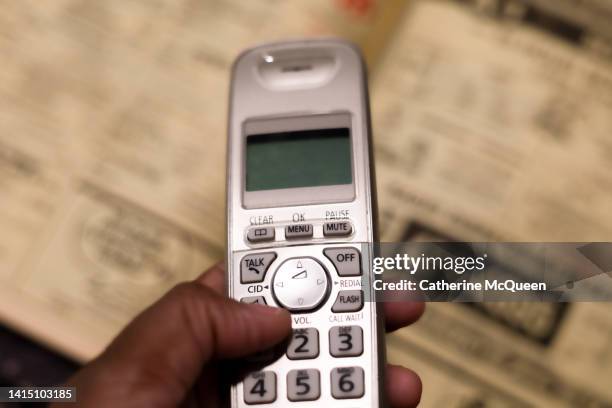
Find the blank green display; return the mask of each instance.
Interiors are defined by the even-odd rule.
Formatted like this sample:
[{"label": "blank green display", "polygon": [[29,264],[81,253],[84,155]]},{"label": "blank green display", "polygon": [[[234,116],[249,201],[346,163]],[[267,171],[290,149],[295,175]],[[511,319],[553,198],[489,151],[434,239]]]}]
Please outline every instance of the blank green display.
[{"label": "blank green display", "polygon": [[250,191],[351,184],[352,178],[350,132],[348,128],[334,128],[266,134],[247,135],[246,152],[246,190]]}]

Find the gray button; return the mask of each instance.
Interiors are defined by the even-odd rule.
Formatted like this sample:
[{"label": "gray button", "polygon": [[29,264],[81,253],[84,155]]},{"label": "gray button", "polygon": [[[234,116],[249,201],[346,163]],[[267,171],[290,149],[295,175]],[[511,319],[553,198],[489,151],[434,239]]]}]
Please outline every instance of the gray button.
[{"label": "gray button", "polygon": [[319,354],[319,338],[317,329],[313,328],[303,328],[301,329],[294,329],[292,339],[288,347],[287,353],[287,357],[292,360],[307,359],[316,358]]},{"label": "gray button", "polygon": [[363,332],[360,326],[335,326],[330,329],[329,334],[329,346],[331,355],[335,357],[343,357],[358,356],[363,353]]},{"label": "gray button", "polygon": [[337,270],[339,276],[357,276],[361,275],[361,271],[360,254],[358,250],[352,247],[345,247],[343,248],[328,248],[323,251],[326,257],[333,263]]},{"label": "gray button", "polygon": [[347,290],[345,291],[341,291],[339,292],[334,304],[332,307],[332,312],[353,312],[361,310],[363,306],[363,290]]},{"label": "gray button", "polygon": [[363,396],[365,391],[364,382],[364,372],[362,368],[358,367],[340,367],[338,368],[334,368],[331,372],[331,386],[332,396],[337,399],[359,398]]},{"label": "gray button", "polygon": [[298,238],[309,238],[313,236],[313,228],[312,224],[296,224],[292,225],[285,226],[285,236],[287,239]]},{"label": "gray button", "polygon": [[323,232],[325,236],[349,236],[352,232],[352,224],[348,221],[337,221],[333,222],[328,222],[324,224],[323,228]]},{"label": "gray button", "polygon": [[254,304],[267,305],[267,303],[264,297],[262,296],[251,296],[247,297],[243,297],[240,301],[244,303],[250,304]]},{"label": "gray button", "polygon": [[247,233],[247,237],[248,241],[253,242],[260,242],[273,240],[275,236],[275,231],[274,227],[254,227],[249,229]]},{"label": "gray button", "polygon": [[275,252],[267,252],[265,253],[259,253],[246,256],[242,258],[240,267],[241,277],[241,283],[253,283],[262,282],[269,267],[272,262],[276,257]]},{"label": "gray button", "polygon": [[270,371],[261,371],[259,372],[251,373],[244,379],[243,386],[244,401],[248,404],[263,404],[272,402],[276,400],[276,376],[274,372]]},{"label": "gray button", "polygon": [[291,370],[287,375],[287,398],[292,401],[300,401],[315,400],[320,397],[320,375],[318,370],[314,369],[300,369],[298,370]]}]

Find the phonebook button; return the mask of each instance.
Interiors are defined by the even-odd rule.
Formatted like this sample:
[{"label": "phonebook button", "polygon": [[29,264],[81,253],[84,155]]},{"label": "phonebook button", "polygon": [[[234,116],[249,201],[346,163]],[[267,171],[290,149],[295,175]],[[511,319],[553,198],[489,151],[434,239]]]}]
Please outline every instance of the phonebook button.
[{"label": "phonebook button", "polygon": [[275,238],[275,231],[274,227],[254,227],[249,229],[247,233],[247,237],[248,241],[256,243],[257,242],[261,242],[270,241]]}]

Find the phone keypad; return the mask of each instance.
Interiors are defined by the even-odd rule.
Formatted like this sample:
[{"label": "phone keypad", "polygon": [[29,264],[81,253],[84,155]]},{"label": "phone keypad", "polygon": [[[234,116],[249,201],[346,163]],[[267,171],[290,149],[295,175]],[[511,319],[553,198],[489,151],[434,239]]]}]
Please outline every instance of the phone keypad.
[{"label": "phone keypad", "polygon": [[248,375],[243,381],[244,397],[244,401],[248,404],[261,404],[270,403],[276,400],[276,374],[271,371],[259,371]]},{"label": "phone keypad", "polygon": [[319,354],[319,339],[318,330],[314,328],[303,328],[301,329],[294,329],[291,342],[288,347],[287,353],[287,357],[292,360],[309,359],[316,358]]},{"label": "phone keypad", "polygon": [[287,375],[287,398],[292,401],[302,401],[315,400],[319,398],[321,393],[320,386],[320,375],[318,369],[300,369],[296,370],[291,370]]},{"label": "phone keypad", "polygon": [[[246,255],[240,259],[241,283],[251,284],[248,291],[253,296],[243,296],[240,301],[250,303],[267,304],[266,300],[289,310],[297,317],[299,313],[317,311],[323,306],[331,313],[330,317],[359,312],[364,308],[364,290],[352,286],[359,281],[352,279],[342,279],[362,276],[361,252],[354,246],[332,246],[318,250],[318,254],[310,252],[308,256],[289,257],[276,261],[282,254],[281,250]],[[318,329],[314,327],[301,327],[295,328],[286,350],[287,361],[305,360],[295,369],[286,372],[284,391],[278,389],[277,373],[270,369],[250,374],[243,381],[243,397],[246,404],[266,404],[276,401],[279,393],[286,392],[286,400],[295,402],[325,399],[322,395],[321,376],[329,382],[330,388],[324,387],[333,399],[359,399],[365,395],[365,370],[354,363],[362,360],[365,346],[363,329],[357,321],[339,318],[338,322],[356,323],[333,326],[320,338]],[[295,224],[285,227],[285,239],[312,237],[312,224]],[[314,367],[321,356],[321,346],[328,357],[340,362],[324,372],[314,368],[301,368],[311,360]],[[333,231],[346,231],[346,227],[337,227],[327,232],[324,225],[325,235],[335,236]],[[343,282],[350,285],[348,290],[333,290]],[[272,264],[271,277],[265,277]],[[336,297],[328,302],[330,292]],[[351,234],[351,222],[346,222]],[[358,315],[346,315],[352,320]],[[324,224],[343,224],[343,221]],[[303,322],[309,321],[307,314]],[[326,258],[329,262],[320,261]]]}]

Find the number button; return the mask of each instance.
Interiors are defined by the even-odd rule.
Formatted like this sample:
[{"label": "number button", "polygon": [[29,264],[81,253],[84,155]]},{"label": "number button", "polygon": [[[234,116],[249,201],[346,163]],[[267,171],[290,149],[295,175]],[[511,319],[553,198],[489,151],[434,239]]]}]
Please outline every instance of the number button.
[{"label": "number button", "polygon": [[358,356],[363,353],[363,332],[360,326],[335,326],[330,329],[329,336],[329,346],[331,355],[335,357],[343,357]]},{"label": "number button", "polygon": [[332,396],[337,399],[361,398],[364,394],[364,372],[362,368],[358,367],[340,367],[338,368],[334,368],[331,373],[331,380]]},{"label": "number button", "polygon": [[319,354],[319,338],[318,331],[313,328],[305,328],[303,329],[296,329],[293,331],[293,335],[287,351],[287,357],[292,360],[307,359],[316,358]]},{"label": "number button", "polygon": [[263,404],[272,402],[276,400],[276,375],[271,371],[262,371],[258,372],[252,373],[245,378],[243,383],[244,395],[244,401],[248,404]]},{"label": "number button", "polygon": [[320,397],[320,378],[319,371],[315,369],[302,369],[298,370],[291,370],[287,375],[287,396],[290,401],[300,401],[315,400]]}]

